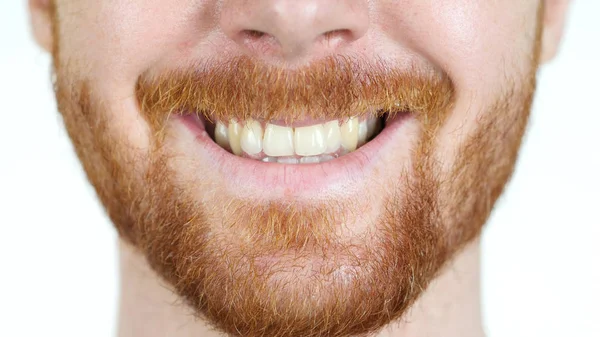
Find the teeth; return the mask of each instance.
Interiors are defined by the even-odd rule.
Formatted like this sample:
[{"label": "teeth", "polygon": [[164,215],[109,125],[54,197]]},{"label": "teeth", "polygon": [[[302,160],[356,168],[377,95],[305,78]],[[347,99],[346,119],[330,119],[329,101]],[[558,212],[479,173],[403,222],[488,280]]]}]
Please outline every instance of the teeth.
[{"label": "teeth", "polygon": [[358,118],[352,117],[340,124],[338,121],[332,121],[322,124],[293,128],[267,123],[264,130],[260,122],[252,119],[246,121],[242,124],[234,120],[230,121],[228,126],[220,122],[215,123],[214,138],[217,144],[224,148],[229,150],[236,155],[241,156],[245,153],[255,159],[270,163],[297,164],[310,164],[319,163],[333,159],[353,151],[363,145],[381,129],[380,121],[376,118],[372,118],[359,122]]},{"label": "teeth", "polygon": [[277,163],[278,161],[276,157],[266,157],[261,160],[261,161],[267,163]]},{"label": "teeth", "polygon": [[366,120],[361,122],[358,125],[358,137],[357,146],[359,147],[365,144],[367,140],[368,129],[367,122]]},{"label": "teeth", "polygon": [[367,137],[369,138],[373,137],[379,128],[379,125],[380,119],[376,118],[371,118],[367,120]]},{"label": "teeth", "polygon": [[354,117],[351,117],[341,125],[340,129],[341,137],[341,143],[344,148],[349,151],[353,151],[356,150],[358,142],[358,119]]},{"label": "teeth", "polygon": [[260,123],[254,120],[248,120],[242,129],[240,140],[242,150],[246,153],[250,155],[256,155],[262,151],[262,144],[263,132]]},{"label": "teeth", "polygon": [[283,158],[278,158],[277,161],[278,163],[283,164],[297,164],[299,163],[299,159],[291,157],[285,157]]},{"label": "teeth", "polygon": [[300,156],[316,156],[324,153],[327,148],[326,146],[325,139],[324,129],[322,124],[317,124],[317,125],[295,128],[294,145],[296,154]]},{"label": "teeth", "polygon": [[228,128],[223,123],[219,122],[217,122],[215,126],[215,141],[222,147],[226,149],[230,149],[230,144],[228,134]]},{"label": "teeth", "polygon": [[276,156],[281,157],[294,155],[294,129],[287,127],[279,126],[271,124],[267,124],[264,134],[263,143],[263,150],[266,156]]},{"label": "teeth", "polygon": [[300,163],[303,164],[310,164],[319,163],[320,161],[320,157],[318,156],[313,156],[309,157],[304,157],[300,158]]},{"label": "teeth", "polygon": [[318,156],[304,157],[300,158],[300,163],[303,164],[314,164],[328,161],[333,159],[336,158],[330,155],[320,155],[322,156]]},{"label": "teeth", "polygon": [[232,120],[229,124],[228,129],[228,136],[230,147],[233,153],[238,156],[242,154],[241,141],[241,136],[242,128],[240,124],[236,121]]},{"label": "teeth", "polygon": [[320,163],[328,161],[335,159],[332,155],[325,154],[318,156],[311,156],[298,158],[292,157],[266,157],[260,160],[266,163],[294,164],[313,164]]},{"label": "teeth", "polygon": [[332,121],[324,124],[324,128],[326,148],[325,153],[333,153],[337,151],[341,145],[341,136],[340,129],[338,121]]}]

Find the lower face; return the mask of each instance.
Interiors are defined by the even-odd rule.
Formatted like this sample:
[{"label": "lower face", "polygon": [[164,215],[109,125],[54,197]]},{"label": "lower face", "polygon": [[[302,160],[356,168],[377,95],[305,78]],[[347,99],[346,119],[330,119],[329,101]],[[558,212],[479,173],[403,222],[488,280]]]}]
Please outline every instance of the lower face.
[{"label": "lower face", "polygon": [[[291,67],[247,55],[205,31],[194,20],[212,13],[212,1],[200,7],[184,1],[175,5],[164,1],[112,1],[106,5],[56,0],[54,57],[57,99],[66,127],[90,180],[122,238],[138,248],[150,264],[201,317],[227,334],[249,336],[341,336],[373,332],[401,317],[446,264],[466,244],[476,238],[511,173],[529,113],[537,65],[540,23],[532,20],[539,12],[539,3],[460,1],[440,5],[437,1],[374,2],[374,28],[360,41],[337,54]],[[377,81],[364,82],[365,75]]]}]

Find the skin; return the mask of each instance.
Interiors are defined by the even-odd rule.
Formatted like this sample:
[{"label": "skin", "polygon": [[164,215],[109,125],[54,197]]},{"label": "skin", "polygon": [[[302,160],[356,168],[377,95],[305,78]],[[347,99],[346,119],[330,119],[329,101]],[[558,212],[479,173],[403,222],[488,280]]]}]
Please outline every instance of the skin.
[{"label": "skin", "polygon": [[[59,1],[30,0],[35,39],[53,55],[58,106],[82,164],[122,238],[123,297],[120,336],[231,334],[255,336],[335,336],[375,333],[391,336],[478,336],[478,235],[513,168],[530,108],[539,63],[553,58],[560,40],[567,1],[400,1],[309,1],[273,0],[253,1]],[[219,92],[229,92],[218,79],[250,73],[255,67],[238,66],[231,72],[232,60],[246,57],[263,67],[259,75],[274,69],[299,86],[297,70],[323,75],[309,87],[345,88],[318,63],[339,55],[357,60],[351,73],[386,74],[375,62],[386,64],[389,76],[376,77],[393,90],[394,99],[382,101],[386,110],[399,100],[412,114],[403,127],[389,128],[379,147],[386,154],[369,157],[372,165],[359,165],[349,158],[347,167],[355,167],[354,176],[305,186],[298,170],[291,168],[285,182],[276,179],[270,184],[243,174],[248,161],[211,158],[207,142],[196,142],[177,114],[200,104],[181,93],[212,89],[218,94],[206,96],[209,103],[219,106]],[[339,118],[350,114],[339,105],[331,112],[309,106],[314,99],[292,106],[308,112],[305,116],[277,106],[268,114],[259,111],[225,108],[207,112],[207,118],[262,117],[268,119]],[[244,94],[263,82],[267,93],[287,92],[274,81],[250,79],[234,89]],[[202,68],[204,73],[226,68],[209,88],[207,78],[184,76]],[[376,105],[364,97],[390,97],[370,86],[356,106]],[[239,172],[220,170],[213,162],[239,164]],[[145,316],[135,309],[152,302],[153,314]],[[164,79],[174,79],[186,90],[174,91]],[[240,102],[240,106],[261,106],[259,99]],[[347,157],[360,158],[358,153],[377,152],[374,145]],[[185,301],[186,308],[164,305],[178,299]],[[189,310],[200,318],[190,324],[186,314]],[[330,174],[345,167],[340,164],[327,166]],[[341,92],[333,90],[329,102],[337,102]],[[133,284],[142,284],[140,292],[133,291]],[[187,326],[178,330],[174,321]],[[169,291],[160,286],[165,281]]]}]

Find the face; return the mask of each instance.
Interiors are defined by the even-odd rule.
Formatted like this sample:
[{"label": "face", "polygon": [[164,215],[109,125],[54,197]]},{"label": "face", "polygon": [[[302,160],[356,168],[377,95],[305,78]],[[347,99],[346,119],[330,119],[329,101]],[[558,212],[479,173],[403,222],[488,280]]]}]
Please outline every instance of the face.
[{"label": "face", "polygon": [[529,113],[539,56],[549,47],[542,28],[547,25],[544,4],[534,0],[487,1],[379,0],[366,1],[230,0],[175,1],[159,0],[56,0],[53,4],[37,0],[38,6],[47,8],[59,109],[81,162],[121,237],[139,250],[158,274],[203,318],[216,328],[235,336],[338,336],[373,332],[400,317],[463,246],[476,238],[511,173]]}]

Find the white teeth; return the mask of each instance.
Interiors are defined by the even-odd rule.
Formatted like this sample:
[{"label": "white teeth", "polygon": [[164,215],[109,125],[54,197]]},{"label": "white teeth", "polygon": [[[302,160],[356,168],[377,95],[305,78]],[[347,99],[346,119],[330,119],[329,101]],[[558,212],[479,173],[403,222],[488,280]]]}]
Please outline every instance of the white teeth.
[{"label": "white teeth", "polygon": [[325,153],[333,153],[337,151],[341,145],[341,136],[340,129],[338,121],[331,121],[324,124],[324,128],[326,147]]},{"label": "white teeth", "polygon": [[275,157],[266,157],[262,159],[262,162],[269,163],[277,163],[277,158]]},{"label": "white teeth", "polygon": [[322,124],[317,124],[317,125],[295,128],[294,143],[295,149],[295,153],[300,156],[316,156],[324,153],[326,149],[324,129]]},{"label": "white teeth", "polygon": [[337,158],[331,155],[325,154],[318,156],[313,156],[297,158],[293,157],[275,157],[267,156],[260,160],[263,162],[268,163],[291,164],[311,164],[322,163]]},{"label": "white teeth", "polygon": [[321,160],[320,156],[312,156],[310,157],[304,157],[300,158],[300,163],[303,164],[313,164],[321,162]]},{"label": "white teeth", "polygon": [[278,158],[277,161],[278,163],[283,164],[297,164],[299,163],[299,159],[291,157],[284,157],[282,158]]},{"label": "white teeth", "polygon": [[355,117],[351,117],[341,125],[340,129],[341,137],[341,143],[343,147],[349,151],[353,151],[356,150],[358,142],[358,119]]},{"label": "white teeth", "polygon": [[368,129],[367,122],[366,120],[361,122],[358,125],[358,137],[357,146],[359,147],[365,144],[367,139],[368,133]]},{"label": "white teeth", "polygon": [[240,156],[242,153],[241,143],[240,140],[242,129],[241,125],[236,121],[232,120],[229,124],[228,129],[228,136],[230,147],[233,153],[233,154]]},{"label": "white teeth", "polygon": [[217,122],[215,126],[215,141],[222,147],[226,149],[229,149],[230,147],[228,133],[228,128],[223,123],[219,122]]},{"label": "white teeth", "polygon": [[294,130],[291,128],[271,124],[267,124],[264,134],[263,143],[263,152],[268,156],[277,156],[281,157],[294,155]]},{"label": "white teeth", "polygon": [[254,120],[248,120],[242,129],[240,140],[242,150],[246,153],[250,155],[254,155],[260,153],[262,150],[262,144],[263,132],[260,123]]}]

